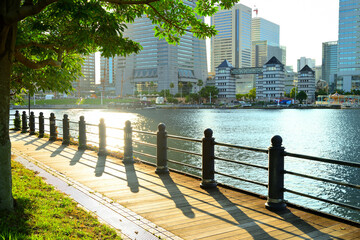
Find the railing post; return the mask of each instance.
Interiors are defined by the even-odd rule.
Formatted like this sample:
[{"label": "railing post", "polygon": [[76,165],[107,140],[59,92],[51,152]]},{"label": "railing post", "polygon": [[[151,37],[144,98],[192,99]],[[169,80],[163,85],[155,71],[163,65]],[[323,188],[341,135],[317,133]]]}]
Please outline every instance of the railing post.
[{"label": "railing post", "polygon": [[38,137],[40,138],[43,138],[44,136],[44,119],[43,112],[40,112],[39,117],[39,133]]},{"label": "railing post", "polygon": [[26,133],[28,128],[27,123],[27,116],[25,111],[23,111],[22,116],[22,126],[21,133]]},{"label": "railing post", "polygon": [[286,208],[286,205],[284,201],[284,153],[284,147],[282,147],[282,138],[276,134],[271,140],[272,145],[268,149],[269,164],[268,177],[268,196],[267,201],[265,205],[267,209],[274,210],[281,210]]},{"label": "railing post", "polygon": [[99,128],[99,149],[98,156],[103,156],[107,155],[106,144],[106,126],[103,118],[100,119]]},{"label": "railing post", "polygon": [[34,112],[31,112],[29,118],[29,126],[30,128],[29,135],[35,135],[35,119]]},{"label": "railing post", "polygon": [[215,156],[214,152],[215,140],[212,136],[213,136],[213,131],[209,128],[204,131],[204,136],[205,136],[202,140],[202,181],[200,185],[201,188],[213,188],[217,187],[217,184],[214,178],[215,178],[215,164],[214,160]]},{"label": "railing post", "polygon": [[133,156],[132,137],[132,130],[131,123],[128,119],[125,123],[124,134],[124,152],[123,163],[125,164],[129,164],[134,163]]},{"label": "railing post", "polygon": [[66,146],[70,144],[70,140],[69,125],[69,121],[68,116],[69,115],[65,114],[63,116],[63,138],[62,145],[66,145]]},{"label": "railing post", "polygon": [[84,118],[84,116],[80,116],[79,127],[79,141],[78,150],[85,150],[86,148],[86,124]]},{"label": "railing post", "polygon": [[21,128],[21,124],[20,115],[18,110],[16,110],[15,115],[14,123],[14,127],[15,131],[19,131]]},{"label": "railing post", "polygon": [[51,113],[50,116],[49,120],[50,126],[50,136],[49,141],[55,141],[57,140],[56,123],[56,118],[54,113]]},{"label": "railing post", "polygon": [[160,174],[168,174],[169,172],[169,170],[167,166],[167,133],[165,130],[166,127],[165,124],[161,123],[158,125],[157,140],[157,159],[156,163],[157,167],[156,168],[155,173]]}]

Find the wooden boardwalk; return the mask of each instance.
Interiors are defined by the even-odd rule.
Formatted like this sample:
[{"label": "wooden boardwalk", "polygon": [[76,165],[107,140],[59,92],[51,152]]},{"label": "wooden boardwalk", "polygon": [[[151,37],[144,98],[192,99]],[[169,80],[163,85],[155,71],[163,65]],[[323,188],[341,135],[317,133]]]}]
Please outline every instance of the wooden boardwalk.
[{"label": "wooden boardwalk", "polygon": [[360,225],[354,226],[321,216],[290,207],[285,211],[278,213],[272,212],[264,208],[265,200],[239,192],[219,187],[213,190],[204,190],[199,187],[200,181],[193,178],[172,172],[168,175],[158,175],[154,173],[154,167],[145,164],[123,165],[121,160],[110,157],[99,157],[93,151],[79,151],[74,147],[62,147],[59,142],[51,143],[44,139],[40,139],[23,134],[11,132],[12,148],[21,153],[26,158],[41,162],[48,166],[103,195],[108,197],[157,225],[184,239],[360,239]]}]

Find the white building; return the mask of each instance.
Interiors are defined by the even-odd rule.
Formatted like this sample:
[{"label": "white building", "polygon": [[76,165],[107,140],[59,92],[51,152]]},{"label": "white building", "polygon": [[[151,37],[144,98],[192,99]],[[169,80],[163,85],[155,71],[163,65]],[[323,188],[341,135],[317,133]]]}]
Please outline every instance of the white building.
[{"label": "white building", "polygon": [[297,84],[298,92],[303,91],[307,94],[308,98],[307,99],[308,102],[314,102],[315,100],[315,93],[316,89],[315,80],[315,72],[307,65],[305,65],[298,73],[298,80]]},{"label": "white building", "polygon": [[231,63],[229,63],[226,59],[217,67],[216,68],[215,85],[219,90],[218,98],[220,102],[228,103],[233,101],[236,100],[236,90],[235,79],[234,75],[231,74],[231,72],[234,68]]},{"label": "white building", "polygon": [[285,87],[285,69],[283,64],[275,57],[273,57],[263,66],[263,70],[262,74],[259,74],[256,83],[256,95],[258,100],[269,101],[280,98],[284,97]]}]

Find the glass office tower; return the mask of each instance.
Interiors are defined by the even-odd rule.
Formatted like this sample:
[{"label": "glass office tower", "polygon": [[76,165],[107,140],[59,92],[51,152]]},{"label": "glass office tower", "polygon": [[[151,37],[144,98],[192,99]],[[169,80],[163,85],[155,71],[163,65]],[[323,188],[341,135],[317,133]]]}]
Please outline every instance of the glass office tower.
[{"label": "glass office tower", "polygon": [[337,88],[346,91],[350,91],[353,89],[360,89],[360,40],[359,42],[360,36],[360,0],[339,0],[339,27],[338,50],[338,65]]}]

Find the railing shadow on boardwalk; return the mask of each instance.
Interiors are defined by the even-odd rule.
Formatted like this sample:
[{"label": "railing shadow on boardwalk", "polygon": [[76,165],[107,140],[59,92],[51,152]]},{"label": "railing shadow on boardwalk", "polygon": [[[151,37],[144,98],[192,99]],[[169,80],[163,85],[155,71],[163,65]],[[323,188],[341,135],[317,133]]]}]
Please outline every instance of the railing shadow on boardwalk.
[{"label": "railing shadow on boardwalk", "polygon": [[[268,226],[281,232],[296,236],[298,235],[287,231],[287,230],[250,217],[240,209],[242,208],[260,213],[262,210],[249,208],[234,203],[217,188],[211,189],[207,189],[205,193],[203,191],[201,196],[205,196],[207,192],[220,206],[217,206],[212,203],[190,195],[190,194],[185,195],[180,191],[179,187],[187,187],[182,184],[176,184],[169,175],[150,175],[153,177],[161,179],[162,184],[155,183],[155,185],[166,188],[170,196],[164,194],[139,183],[139,179],[136,173],[134,164],[126,164],[120,169],[109,166],[109,171],[105,171],[102,167],[100,172],[108,174],[117,179],[127,182],[131,192],[135,193],[139,192],[140,187],[173,201],[177,207],[183,212],[184,216],[191,218],[195,218],[194,209],[211,217],[216,218],[220,221],[225,222],[246,230],[254,239],[274,239],[258,225],[260,224]],[[93,154],[89,154],[82,150],[76,150],[72,148],[63,147],[58,145],[53,145],[48,141],[43,144],[37,141],[33,142],[31,138],[27,138],[30,140],[24,144],[28,143],[37,147],[36,150],[45,150],[52,154],[56,148],[60,151],[54,156],[61,156],[70,160],[70,164],[76,158],[75,162],[96,170],[98,168],[99,156],[97,159]],[[284,210],[276,214],[276,219],[286,222],[300,230],[300,234],[304,234],[304,238],[320,237],[329,238],[334,238],[334,236],[323,233],[318,230],[288,210]],[[187,199],[192,198],[211,206],[224,210],[233,218],[228,220],[219,214],[209,212],[196,206],[191,206]],[[110,170],[123,171],[126,173],[126,178],[120,177]],[[92,156],[85,161],[93,161],[93,166],[81,161],[82,157],[87,155]],[[143,182],[152,180],[141,178]],[[140,173],[149,175],[151,174],[144,172]],[[102,157],[104,162],[106,157]],[[199,193],[200,191],[195,189]]]}]

